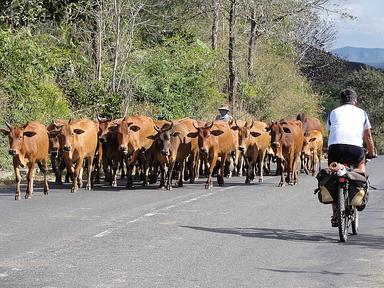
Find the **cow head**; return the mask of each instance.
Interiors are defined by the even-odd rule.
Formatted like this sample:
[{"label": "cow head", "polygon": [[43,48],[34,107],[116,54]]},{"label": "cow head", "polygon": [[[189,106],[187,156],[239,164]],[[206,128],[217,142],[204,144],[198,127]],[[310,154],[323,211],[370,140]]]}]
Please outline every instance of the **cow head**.
[{"label": "cow head", "polygon": [[273,149],[275,153],[278,148],[280,148],[281,144],[281,141],[284,135],[284,133],[291,133],[291,130],[288,128],[290,127],[284,126],[288,123],[284,122],[272,122],[272,123],[268,128],[267,126],[266,131],[269,131],[271,135],[271,146]]},{"label": "cow head", "polygon": [[171,130],[173,126],[173,122],[169,123],[171,124],[164,124],[161,129],[155,125],[155,127],[154,127],[157,132],[157,134],[149,137],[154,140],[156,145],[160,152],[162,156],[170,156],[172,152],[171,149],[171,143],[172,137],[178,137],[180,134],[180,132]]},{"label": "cow head", "polygon": [[82,137],[79,135],[81,135],[85,132],[82,128],[76,127],[76,123],[73,123],[70,119],[67,124],[57,125],[55,122],[55,129],[49,132],[48,133],[50,138],[52,138],[57,137],[59,142],[60,147],[64,153],[71,153],[76,145],[78,141],[78,137]]},{"label": "cow head", "polygon": [[3,134],[8,136],[9,142],[9,154],[14,157],[20,155],[18,154],[23,153],[24,136],[25,137],[32,137],[36,135],[36,132],[27,130],[28,122],[22,127],[13,127],[8,123],[7,122],[5,123],[9,130],[5,129],[0,129],[0,130]]},{"label": "cow head", "polygon": [[125,155],[130,155],[136,150],[140,148],[139,140],[139,132],[141,128],[141,127],[136,124],[132,122],[128,122],[125,118],[121,123],[116,126],[116,134],[119,147],[120,151]]},{"label": "cow head", "polygon": [[98,125],[99,127],[98,132],[98,136],[100,143],[107,143],[108,141],[109,135],[117,130],[117,126],[119,125],[110,118],[109,119],[101,118],[98,115]]},{"label": "cow head", "polygon": [[247,121],[243,127],[241,127],[239,126],[236,120],[235,121],[235,126],[232,126],[231,129],[233,130],[237,130],[238,132],[238,149],[242,152],[244,152],[247,148],[247,140],[251,137],[257,137],[261,135],[262,134],[251,130],[252,129],[254,125],[254,121],[252,119],[252,121],[249,125]]},{"label": "cow head", "polygon": [[217,129],[213,130],[212,129],[214,122],[209,123],[208,121],[203,127],[196,127],[194,122],[193,124],[194,128],[198,131],[196,132],[191,132],[186,135],[189,137],[194,138],[198,137],[198,142],[199,148],[203,155],[207,155],[209,151],[212,146],[212,137],[216,137],[224,133],[224,131],[220,130]]},{"label": "cow head", "polygon": [[304,138],[302,152],[304,155],[309,156],[311,155],[311,150],[313,150],[313,142],[316,141],[317,138],[307,133],[304,136]]}]

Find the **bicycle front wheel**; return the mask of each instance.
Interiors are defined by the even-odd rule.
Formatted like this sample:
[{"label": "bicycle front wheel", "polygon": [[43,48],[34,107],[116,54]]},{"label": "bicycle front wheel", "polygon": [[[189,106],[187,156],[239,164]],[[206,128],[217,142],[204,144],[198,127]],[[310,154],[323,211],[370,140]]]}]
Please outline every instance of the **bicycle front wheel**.
[{"label": "bicycle front wheel", "polygon": [[348,216],[346,212],[346,196],[345,189],[341,186],[338,190],[338,197],[336,205],[338,225],[339,237],[341,242],[346,242],[348,235]]}]

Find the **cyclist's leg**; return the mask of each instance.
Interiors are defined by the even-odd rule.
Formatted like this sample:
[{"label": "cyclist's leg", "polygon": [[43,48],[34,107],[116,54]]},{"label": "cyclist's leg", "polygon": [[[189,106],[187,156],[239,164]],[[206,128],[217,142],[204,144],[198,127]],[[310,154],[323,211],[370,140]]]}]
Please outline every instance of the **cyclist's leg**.
[{"label": "cyclist's leg", "polygon": [[[329,165],[333,162],[337,162],[339,163],[341,161],[340,156],[341,155],[340,150],[341,146],[337,144],[333,145],[330,145],[328,148],[328,165]],[[332,203],[332,212],[331,223],[333,227],[337,227],[336,205],[335,203],[334,203]]]}]

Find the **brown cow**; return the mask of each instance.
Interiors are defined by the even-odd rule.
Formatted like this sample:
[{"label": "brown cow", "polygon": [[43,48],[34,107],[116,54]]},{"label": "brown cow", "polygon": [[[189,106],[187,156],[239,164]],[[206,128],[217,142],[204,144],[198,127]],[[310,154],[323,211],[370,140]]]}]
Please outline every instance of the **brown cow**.
[{"label": "brown cow", "polygon": [[127,165],[127,182],[126,186],[130,189],[133,185],[132,178],[132,173],[134,166],[139,159],[144,163],[145,163],[145,151],[150,148],[153,142],[150,136],[154,136],[157,133],[154,127],[155,125],[154,121],[150,117],[138,115],[140,116],[126,116],[117,126],[116,130],[119,148],[124,155]]},{"label": "brown cow", "polygon": [[119,148],[116,131],[117,127],[121,122],[123,118],[113,120],[111,119],[102,119],[98,117],[99,123],[99,129],[98,133],[99,141],[102,147],[102,158],[105,180],[110,182],[112,187],[117,187],[117,175],[118,165],[123,166],[123,156]]},{"label": "brown cow", "polygon": [[287,172],[286,182],[290,185],[296,184],[298,179],[297,178],[297,171],[296,167],[298,158],[300,155],[302,149],[304,138],[304,133],[302,127],[302,123],[299,121],[285,121],[281,122],[273,122],[266,130],[271,132],[271,146],[276,154],[278,167],[280,167],[281,174],[281,178],[279,186],[284,186],[284,172]]},{"label": "brown cow", "polygon": [[321,122],[318,118],[314,117],[311,117],[307,116],[303,113],[299,113],[296,118],[296,120],[298,120],[302,122],[303,123],[303,127],[304,133],[305,133],[309,131],[316,130],[320,131],[322,133],[324,132],[324,128]]},{"label": "brown cow", "polygon": [[263,167],[265,155],[268,148],[270,144],[270,135],[266,132],[267,124],[263,122],[257,121],[252,121],[249,125],[247,121],[243,127],[240,127],[236,120],[236,126],[232,127],[233,130],[238,130],[238,149],[244,153],[244,159],[247,172],[245,183],[249,183],[254,177],[254,167],[257,165],[259,173],[259,182],[262,183],[263,181]]},{"label": "brown cow", "polygon": [[312,176],[315,176],[317,164],[318,164],[318,171],[322,170],[321,169],[321,158],[323,146],[323,137],[321,132],[317,130],[312,130],[305,133],[304,138],[304,142],[302,150],[302,154],[304,155],[304,169],[307,175],[308,174],[309,168],[309,160],[311,160],[311,168]]},{"label": "brown cow", "polygon": [[[62,170],[66,168],[66,166],[63,157],[63,153],[61,149],[60,150],[60,145],[58,137],[57,136],[55,137],[50,137],[49,140],[49,151],[52,168],[53,171],[55,175],[55,182],[61,184],[62,182]],[[54,130],[56,130],[56,125],[63,125],[68,123],[68,120],[59,119],[52,123],[47,126],[47,131],[50,132]],[[65,182],[69,182],[69,172],[68,170],[65,178],[66,178]]]},{"label": "brown cow", "polygon": [[[183,178],[184,164],[186,159],[191,153],[192,143],[192,139],[187,136],[189,131],[187,125],[183,124],[186,122],[193,122],[193,119],[184,119],[180,121],[171,122],[171,124],[166,124],[161,128],[156,127],[157,135],[153,136],[154,141],[151,148],[153,150],[155,158],[161,167],[161,178],[160,187],[165,186],[167,190],[172,190],[172,173],[177,163],[176,169],[178,173],[177,182],[179,187],[183,186]],[[165,178],[165,170],[167,170],[167,174]]]},{"label": "brown cow", "polygon": [[235,152],[236,148],[237,138],[236,140],[233,133],[232,133],[228,122],[218,120],[210,123],[206,123],[203,127],[194,127],[198,132],[190,132],[187,136],[194,138],[198,137],[198,143],[200,151],[206,158],[209,162],[208,166],[207,181],[205,187],[206,189],[210,189],[212,186],[212,173],[218,159],[220,156],[220,171],[218,172],[217,179],[219,185],[222,186],[224,185],[224,170],[226,161],[228,157],[230,157],[231,153]]},{"label": "brown cow", "polygon": [[48,170],[47,165],[49,143],[46,126],[36,121],[28,122],[22,127],[12,127],[9,123],[5,123],[9,130],[4,129],[0,129],[3,134],[8,135],[9,141],[9,153],[13,158],[13,163],[16,179],[16,189],[15,200],[19,200],[21,198],[20,193],[20,184],[21,180],[19,167],[23,168],[26,164],[28,167],[28,171],[27,178],[28,184],[25,196],[26,199],[31,199],[33,192],[33,181],[36,163],[38,164],[40,169],[44,175],[44,194],[48,194],[49,189],[46,175]]},{"label": "brown cow", "polygon": [[[71,192],[77,192],[78,187],[82,187],[83,183],[82,176],[82,171],[83,161],[86,160],[87,162],[88,177],[86,187],[87,190],[91,190],[93,186],[92,169],[93,162],[98,145],[98,125],[93,121],[86,119],[79,120],[69,120],[68,124],[60,125],[56,125],[56,130],[51,131],[49,134],[50,137],[58,137],[60,143],[60,147],[63,152],[63,157],[67,167],[67,171],[70,171],[72,179],[72,185]],[[73,164],[75,164],[75,168],[73,168]]]}]

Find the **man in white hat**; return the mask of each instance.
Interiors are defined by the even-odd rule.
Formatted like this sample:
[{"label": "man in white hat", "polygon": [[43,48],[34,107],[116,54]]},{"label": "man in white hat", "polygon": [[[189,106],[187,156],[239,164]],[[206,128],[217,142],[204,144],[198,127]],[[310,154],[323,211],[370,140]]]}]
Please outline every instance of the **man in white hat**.
[{"label": "man in white hat", "polygon": [[220,113],[220,114],[215,117],[215,120],[219,120],[228,121],[232,120],[234,118],[229,114],[229,110],[230,111],[228,106],[223,106],[219,108],[218,109]]}]

